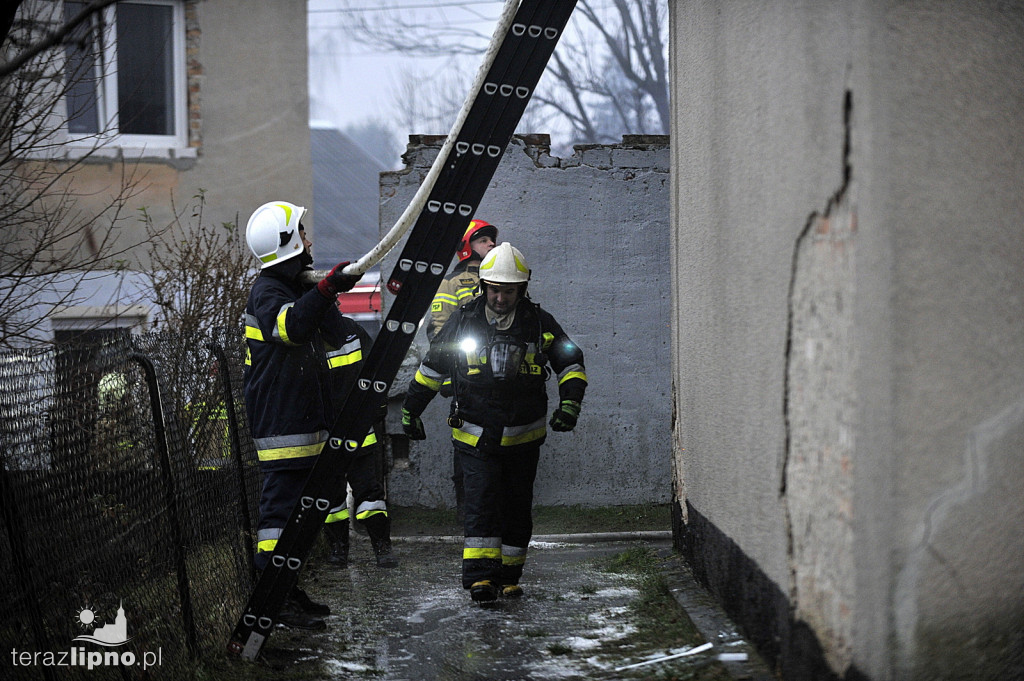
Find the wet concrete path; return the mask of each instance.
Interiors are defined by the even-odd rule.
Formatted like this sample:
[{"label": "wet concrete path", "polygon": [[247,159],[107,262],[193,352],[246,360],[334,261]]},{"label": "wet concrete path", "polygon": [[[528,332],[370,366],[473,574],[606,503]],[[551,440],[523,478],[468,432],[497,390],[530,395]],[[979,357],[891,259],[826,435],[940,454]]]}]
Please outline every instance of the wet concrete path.
[{"label": "wet concrete path", "polygon": [[629,605],[638,598],[638,576],[605,570],[609,558],[640,545],[669,556],[671,552],[669,540],[572,543],[533,542],[522,584],[526,596],[483,607],[471,601],[460,580],[461,541],[395,541],[400,567],[388,570],[376,568],[365,538],[353,536],[352,565],[346,570],[312,566],[304,585],[311,595],[331,605],[327,631],[315,633],[285,632],[272,638],[264,652],[271,666],[306,667],[315,678],[371,678],[391,681],[430,679],[524,679],[539,680],[646,678],[651,669],[615,671],[625,665],[693,647],[685,642],[678,649],[636,650],[636,656],[624,657],[620,650],[610,656],[602,644],[634,633],[636,615]]}]

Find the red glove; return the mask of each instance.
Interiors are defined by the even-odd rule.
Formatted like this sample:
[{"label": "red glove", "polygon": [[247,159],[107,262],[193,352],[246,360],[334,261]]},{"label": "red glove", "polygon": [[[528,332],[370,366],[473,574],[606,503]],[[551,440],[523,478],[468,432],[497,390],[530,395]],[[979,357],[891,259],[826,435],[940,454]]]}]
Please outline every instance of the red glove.
[{"label": "red glove", "polygon": [[317,288],[321,295],[329,299],[334,299],[339,293],[346,292],[352,289],[360,279],[362,275],[353,275],[345,274],[341,271],[351,262],[347,261],[338,264],[317,284]]}]

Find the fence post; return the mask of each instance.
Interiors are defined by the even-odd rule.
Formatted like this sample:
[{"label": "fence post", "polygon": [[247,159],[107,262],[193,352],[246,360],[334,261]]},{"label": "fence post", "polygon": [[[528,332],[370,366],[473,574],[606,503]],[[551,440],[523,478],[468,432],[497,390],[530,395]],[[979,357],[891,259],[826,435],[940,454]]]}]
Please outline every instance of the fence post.
[{"label": "fence post", "polygon": [[[5,464],[0,462],[0,503],[11,549],[12,566],[22,594],[26,598],[40,597],[41,593],[36,587],[33,577],[34,572],[29,568],[27,555],[25,551],[25,538],[22,524],[15,501],[13,487]],[[37,607],[29,613],[33,634],[40,651],[50,649],[43,622]],[[42,669],[45,679],[53,679],[52,671],[44,665]]]},{"label": "fence post", "polygon": [[256,579],[256,573],[254,561],[254,552],[251,545],[254,534],[251,519],[249,515],[241,441],[228,360],[226,354],[220,344],[211,342],[208,346],[213,353],[219,364],[219,373],[222,383],[230,437],[230,445],[236,466],[239,495],[239,506],[240,518],[244,535],[249,538],[249,542],[243,546],[243,550],[248,560],[250,578],[254,583]]},{"label": "fence post", "polygon": [[131,359],[137,362],[144,370],[149,391],[158,453],[160,458],[162,476],[164,481],[165,499],[170,517],[174,554],[178,577],[178,586],[187,645],[193,659],[198,655],[198,648],[187,568],[183,536],[178,509],[177,497],[170,462],[170,454],[159,382],[155,363],[146,355],[136,352],[131,355]]}]

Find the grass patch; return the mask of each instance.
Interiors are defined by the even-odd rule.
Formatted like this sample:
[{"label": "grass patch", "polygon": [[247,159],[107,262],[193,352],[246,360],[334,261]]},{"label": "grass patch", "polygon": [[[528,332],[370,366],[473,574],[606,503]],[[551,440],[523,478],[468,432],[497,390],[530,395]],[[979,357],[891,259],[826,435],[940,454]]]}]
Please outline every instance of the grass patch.
[{"label": "grass patch", "polygon": [[[661,559],[649,548],[635,547],[611,557],[598,567],[609,572],[631,575],[635,578],[639,595],[629,606],[635,615],[635,631],[621,638],[605,641],[596,652],[599,657],[624,665],[648,656],[667,654],[671,650],[701,645],[705,641],[685,611],[674,598],[661,571]],[[703,659],[677,662],[672,661],[657,665],[637,668],[637,678],[651,678],[669,681],[726,681],[732,677],[718,660]]]},{"label": "grass patch", "polygon": [[534,508],[534,534],[562,534],[588,532],[613,532],[667,530],[671,529],[671,511],[669,505],[640,505],[596,507],[570,506],[542,506]]},{"label": "grass patch", "polygon": [[650,549],[642,547],[635,547],[615,555],[604,568],[610,572],[623,573],[651,574],[660,569],[660,559]]},{"label": "grass patch", "polygon": [[[596,507],[572,506],[538,506],[533,509],[534,535],[601,532],[662,531],[671,529],[671,510],[668,504],[638,505]],[[462,536],[462,529],[454,509],[434,509],[392,506],[389,510],[393,536],[444,535]]]},{"label": "grass patch", "polygon": [[432,509],[416,507],[397,507],[389,504],[388,514],[391,521],[391,536],[416,536],[420,535],[429,536],[436,535],[447,536],[451,535],[462,536],[462,525],[458,522],[455,509]]}]

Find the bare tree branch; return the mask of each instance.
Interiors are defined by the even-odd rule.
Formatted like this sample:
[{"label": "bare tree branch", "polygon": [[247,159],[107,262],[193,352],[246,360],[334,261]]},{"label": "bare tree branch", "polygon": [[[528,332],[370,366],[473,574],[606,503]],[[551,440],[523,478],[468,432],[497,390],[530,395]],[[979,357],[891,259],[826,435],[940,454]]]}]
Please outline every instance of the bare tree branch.
[{"label": "bare tree branch", "polygon": [[[10,60],[0,65],[0,79],[5,78],[24,66],[42,53],[58,45],[64,44],[70,34],[80,25],[88,20],[109,5],[113,4],[118,0],[93,0],[70,20],[41,38]],[[0,43],[6,43],[9,33],[5,32],[0,38]]]},{"label": "bare tree branch", "polygon": [[201,191],[180,211],[172,204],[174,218],[165,226],[155,225],[147,211],[143,210],[143,218],[149,242],[149,255],[153,265],[144,272],[152,298],[146,298],[144,302],[153,302],[160,309],[162,322],[168,329],[192,338],[209,335],[212,330],[240,326],[250,286],[255,275],[254,261],[245,244],[244,231],[239,229],[237,215],[234,222],[212,225],[204,223],[205,192]]},{"label": "bare tree branch", "polygon": [[[571,20],[528,110],[535,119],[559,120],[570,128],[575,142],[615,141],[623,133],[652,131],[667,135],[669,128],[669,94],[666,64],[666,5],[663,0],[579,0],[575,17]],[[351,22],[339,27],[353,40],[386,52],[421,57],[453,57],[483,53],[487,36],[439,18],[392,11],[368,13],[352,12]],[[404,122],[447,129],[428,120],[422,104],[419,108],[422,118],[410,111],[418,101],[429,102],[433,85],[404,84]],[[547,113],[537,114],[537,108],[545,108]]]},{"label": "bare tree branch", "polygon": [[[7,51],[25,47],[0,82],[0,229],[4,230],[0,242],[0,347],[38,341],[51,313],[57,308],[81,302],[80,284],[95,276],[94,271],[119,272],[126,268],[130,252],[139,245],[122,236],[121,226],[132,218],[127,207],[142,187],[137,165],[104,157],[104,162],[117,164],[121,172],[107,187],[93,187],[86,194],[77,175],[101,148],[103,133],[82,141],[68,152],[65,98],[74,85],[94,86],[92,75],[68,73],[63,50],[54,49],[54,36],[70,36],[73,26],[83,24],[90,15],[77,14],[73,22],[63,23],[58,17],[61,4],[21,3],[22,10],[40,13],[16,18],[4,46]],[[85,11],[95,13],[111,2],[91,2]],[[78,46],[82,51],[93,49],[98,41],[91,38]]]}]

